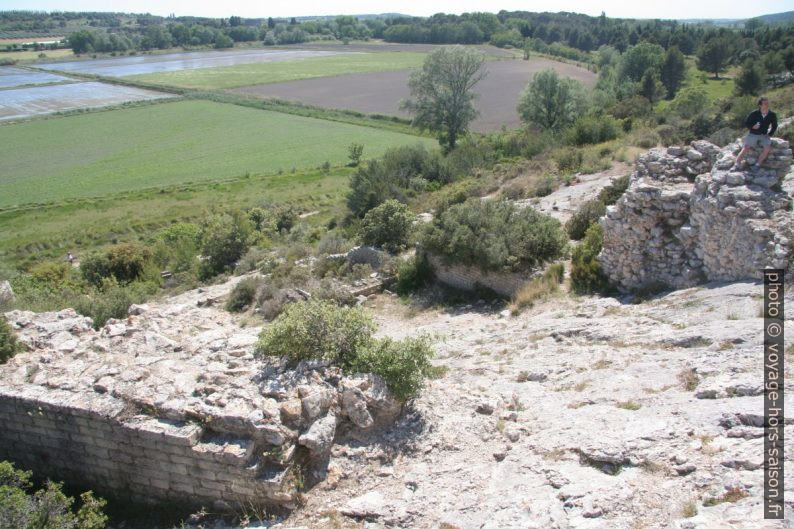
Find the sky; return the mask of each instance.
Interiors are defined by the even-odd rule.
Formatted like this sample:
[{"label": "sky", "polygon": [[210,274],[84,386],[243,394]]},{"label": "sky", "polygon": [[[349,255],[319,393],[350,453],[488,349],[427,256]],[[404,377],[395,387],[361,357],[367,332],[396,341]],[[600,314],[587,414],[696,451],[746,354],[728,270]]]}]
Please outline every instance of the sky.
[{"label": "sky", "polygon": [[427,16],[438,13],[456,14],[479,11],[491,12],[520,10],[536,12],[549,11],[566,11],[598,16],[603,10],[609,18],[648,18],[679,19],[702,18],[746,18],[794,10],[794,0],[757,0],[747,1],[725,0],[667,0],[662,2],[613,0],[556,0],[552,2],[535,0],[432,0],[336,0],[332,2],[312,0],[294,0],[286,2],[267,2],[251,0],[198,0],[115,0],[111,2],[103,0],[0,0],[0,10],[73,11],[107,11],[150,14],[166,16],[170,14],[215,17],[228,17],[234,15],[251,18],[323,15],[399,13],[416,16]]}]

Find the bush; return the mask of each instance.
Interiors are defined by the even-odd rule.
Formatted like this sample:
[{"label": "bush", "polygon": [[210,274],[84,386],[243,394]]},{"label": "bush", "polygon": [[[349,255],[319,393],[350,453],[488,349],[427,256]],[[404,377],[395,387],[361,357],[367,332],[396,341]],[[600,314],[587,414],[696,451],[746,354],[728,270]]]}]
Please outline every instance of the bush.
[{"label": "bush", "polygon": [[407,245],[414,217],[407,206],[395,200],[390,199],[366,213],[361,224],[361,235],[363,244],[378,246],[391,253],[395,253],[403,249]]},{"label": "bush", "polygon": [[256,298],[257,290],[263,282],[261,278],[250,277],[243,279],[237,283],[231,292],[225,306],[226,310],[230,312],[241,312],[251,305]]},{"label": "bush", "polygon": [[578,118],[569,130],[569,141],[576,145],[594,144],[600,143],[614,139],[619,135],[620,126],[617,120],[610,116],[606,115],[597,116],[591,115]]},{"label": "bush", "polygon": [[117,244],[106,249],[104,253],[89,256],[81,262],[80,269],[85,280],[96,286],[100,286],[103,280],[111,277],[120,283],[128,283],[143,277],[145,269],[153,262],[151,250],[136,242]]},{"label": "bush", "polygon": [[403,262],[399,267],[397,273],[397,280],[394,288],[397,293],[405,295],[426,285],[432,280],[432,271],[424,255],[416,255]]},{"label": "bush", "polygon": [[286,358],[293,365],[302,360],[323,359],[338,365],[345,373],[366,372],[375,373],[383,377],[396,397],[405,400],[417,395],[425,377],[431,373],[430,359],[433,354],[426,338],[411,338],[398,342],[387,339],[374,339],[375,323],[360,307],[340,307],[331,302],[313,299],[292,304],[268,327],[261,334],[255,350],[257,356],[278,356]]},{"label": "bush", "polygon": [[585,233],[590,226],[606,213],[606,207],[603,202],[597,199],[593,199],[583,203],[565,224],[565,229],[571,239],[576,240],[581,240],[585,235]]},{"label": "bush", "polygon": [[206,219],[201,228],[200,243],[200,249],[206,260],[202,264],[201,276],[205,279],[231,269],[234,264],[244,253],[248,248],[252,227],[251,221],[240,212],[236,211],[231,214],[217,214]]},{"label": "bush", "polygon": [[127,317],[129,307],[134,303],[140,303],[153,294],[159,288],[156,284],[143,282],[136,282],[125,285],[120,284],[112,277],[103,280],[99,288],[94,289],[87,294],[77,297],[74,302],[74,307],[77,312],[92,319],[94,328],[99,329],[111,318],[122,319]]},{"label": "bush", "polygon": [[404,401],[418,395],[424,384],[424,380],[433,373],[431,361],[433,354],[428,337],[409,337],[399,341],[395,341],[389,338],[375,340],[363,353],[359,358],[354,370],[362,372],[370,372],[381,376],[397,399]]},{"label": "bush", "polygon": [[470,199],[462,204],[455,205],[442,212],[424,231],[421,242],[425,249],[442,257],[447,262],[475,266],[484,271],[526,271],[540,263],[560,257],[567,243],[558,221],[529,207],[521,209],[506,201]]},{"label": "bush", "polygon": [[0,315],[0,364],[4,363],[16,354],[21,348],[15,336],[11,327],[6,320],[4,316]]},{"label": "bush", "polygon": [[630,179],[629,175],[626,175],[613,179],[610,184],[602,189],[596,198],[606,206],[615,204],[624,193],[628,187]]},{"label": "bush", "polygon": [[107,501],[100,498],[95,498],[90,491],[80,495],[81,505],[77,511],[73,513],[74,498],[66,496],[62,491],[63,485],[49,481],[40,489],[32,493],[31,472],[18,470],[9,461],[0,461],[0,527],[7,529],[104,529],[108,517],[101,512]]},{"label": "bush", "polygon": [[598,223],[590,225],[582,242],[577,245],[572,252],[571,285],[573,291],[579,294],[598,293],[607,289],[608,283],[597,257],[602,248],[603,240],[603,230]]}]

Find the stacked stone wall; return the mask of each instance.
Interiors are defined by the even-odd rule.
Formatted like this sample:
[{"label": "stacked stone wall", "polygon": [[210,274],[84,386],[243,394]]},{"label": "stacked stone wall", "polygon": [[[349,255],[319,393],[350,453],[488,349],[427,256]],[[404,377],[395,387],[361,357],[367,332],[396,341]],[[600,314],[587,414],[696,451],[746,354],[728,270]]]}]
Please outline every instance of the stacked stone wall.
[{"label": "stacked stone wall", "polygon": [[604,230],[604,241],[599,261],[610,280],[624,290],[642,288],[660,284],[674,288],[683,288],[714,280],[759,279],[765,267],[787,269],[791,255],[792,219],[791,198],[782,185],[791,168],[792,154],[788,142],[774,137],[770,154],[761,168],[754,167],[761,149],[751,149],[746,159],[749,166],[737,168],[734,163],[742,144],[738,141],[722,149],[705,141],[697,141],[688,146],[652,149],[638,160],[629,187],[617,204],[609,207],[600,222]]},{"label": "stacked stone wall", "polygon": [[439,256],[427,253],[428,262],[438,280],[443,283],[458,289],[469,291],[475,290],[479,287],[486,287],[503,296],[512,297],[529,279],[528,274],[486,273],[474,267],[455,264],[446,264]]},{"label": "stacked stone wall", "polygon": [[106,495],[131,501],[151,504],[168,501],[195,507],[203,506],[226,511],[247,504],[290,504],[291,495],[280,491],[285,470],[263,468],[263,463],[256,458],[253,450],[255,443],[250,439],[213,434],[198,424],[125,413],[124,405],[115,399],[97,396],[86,402],[68,391],[42,389],[41,391],[18,393],[0,390],[0,420],[5,428],[0,438],[0,458],[15,461],[20,467],[31,470],[38,476],[47,476]]}]

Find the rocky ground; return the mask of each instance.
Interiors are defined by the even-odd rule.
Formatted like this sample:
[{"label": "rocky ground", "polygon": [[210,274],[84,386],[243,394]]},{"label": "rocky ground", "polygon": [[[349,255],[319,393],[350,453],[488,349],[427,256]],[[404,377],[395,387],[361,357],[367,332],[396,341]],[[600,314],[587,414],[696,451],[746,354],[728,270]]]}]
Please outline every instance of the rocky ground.
[{"label": "rocky ground", "polygon": [[[395,337],[424,332],[439,334],[437,363],[449,368],[445,376],[432,382],[385,439],[399,439],[393,446],[380,439],[350,440],[334,447],[329,480],[306,494],[307,504],[293,514],[283,527],[341,527],[356,519],[366,527],[479,528],[759,528],[788,526],[762,519],[762,334],[761,306],[763,286],[751,281],[684,289],[634,305],[615,298],[556,298],[514,318],[485,304],[419,312],[384,294],[369,302],[383,334]],[[793,494],[789,468],[787,498]]]}]

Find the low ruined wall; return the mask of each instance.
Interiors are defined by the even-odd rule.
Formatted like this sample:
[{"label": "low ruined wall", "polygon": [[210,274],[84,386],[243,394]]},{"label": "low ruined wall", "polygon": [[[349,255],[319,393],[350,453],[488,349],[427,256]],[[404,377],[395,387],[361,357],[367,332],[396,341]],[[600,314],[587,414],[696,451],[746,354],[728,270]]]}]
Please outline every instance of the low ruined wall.
[{"label": "low ruined wall", "polygon": [[402,408],[381,378],[371,374],[343,375],[338,368],[319,361],[305,361],[294,367],[277,358],[260,358],[253,355],[259,328],[241,327],[231,314],[213,306],[227,295],[235,283],[231,282],[185,293],[162,304],[132,306],[126,320],[111,320],[97,332],[89,320],[71,309],[47,313],[12,311],[4,315],[26,350],[0,366],[0,457],[45,477],[94,491],[99,495],[152,504],[176,504],[227,512],[240,511],[241,504],[290,509],[295,506],[300,473],[307,483],[323,480],[338,426],[346,432],[361,432],[392,422]]},{"label": "low ruined wall", "polygon": [[23,468],[33,470],[36,476],[45,476],[116,497],[143,503],[173,502],[194,506],[206,506],[227,511],[244,504],[277,503],[289,504],[291,496],[280,491],[284,470],[268,472],[253,456],[254,443],[249,439],[207,435],[203,427],[197,424],[168,420],[142,415],[124,417],[124,405],[116,399],[97,397],[87,400],[68,392],[41,388],[18,392],[0,390],[0,421],[4,425],[0,437],[0,458],[14,461]]},{"label": "low ruined wall", "polygon": [[480,287],[486,287],[503,296],[512,297],[530,278],[525,274],[506,274],[485,273],[474,267],[444,263],[440,257],[427,253],[426,257],[436,277],[440,282],[461,290],[472,291]]}]

